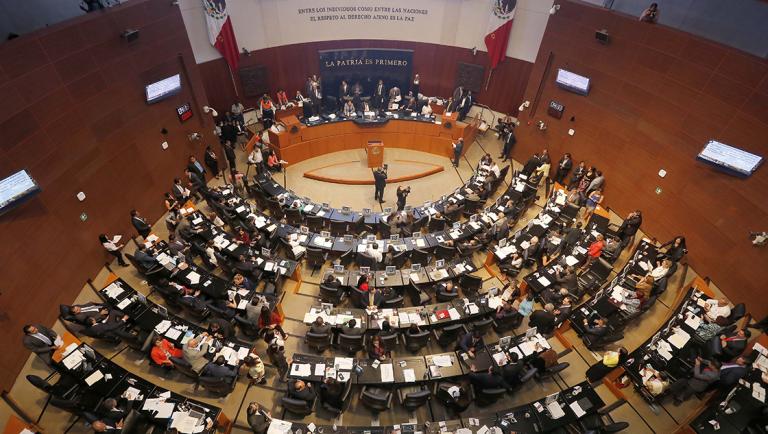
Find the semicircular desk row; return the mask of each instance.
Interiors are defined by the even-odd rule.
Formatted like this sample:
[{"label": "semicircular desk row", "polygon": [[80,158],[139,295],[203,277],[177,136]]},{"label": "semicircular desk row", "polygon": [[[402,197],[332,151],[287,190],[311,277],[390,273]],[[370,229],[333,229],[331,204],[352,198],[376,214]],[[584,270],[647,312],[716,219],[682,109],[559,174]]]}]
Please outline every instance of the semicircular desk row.
[{"label": "semicircular desk row", "polygon": [[[387,112],[371,118],[351,119],[337,116],[331,117],[326,115],[315,119],[309,119],[302,123],[294,116],[282,117],[281,121],[285,124],[285,131],[276,132],[269,130],[269,146],[277,152],[282,160],[287,161],[289,165],[311,158],[338,151],[366,148],[368,141],[380,141],[387,147],[405,148],[448,157],[453,156],[452,143],[460,137],[464,138],[465,145],[462,154],[466,152],[469,147],[474,141],[478,131],[478,123],[475,119],[469,123],[456,121],[456,112],[451,115],[427,116],[407,114],[403,112]],[[255,134],[246,147],[249,151],[259,139]]]}]

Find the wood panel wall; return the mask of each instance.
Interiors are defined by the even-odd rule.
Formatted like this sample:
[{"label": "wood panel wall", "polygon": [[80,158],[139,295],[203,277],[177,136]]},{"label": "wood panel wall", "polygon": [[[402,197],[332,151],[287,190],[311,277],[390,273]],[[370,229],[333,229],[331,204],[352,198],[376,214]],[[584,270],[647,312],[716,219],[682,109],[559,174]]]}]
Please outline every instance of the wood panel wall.
[{"label": "wood panel wall", "polygon": [[[290,45],[254,51],[247,55],[240,55],[241,67],[263,65],[267,67],[269,86],[272,97],[279,88],[285,89],[291,99],[299,89],[303,94],[307,76],[318,73],[318,50],[353,48],[385,48],[414,50],[413,61],[413,72],[420,74],[422,93],[432,96],[450,97],[454,89],[455,77],[459,62],[479,64],[485,66],[485,85],[489,73],[487,53],[479,51],[474,56],[471,50],[434,44],[399,41],[364,40],[328,41]],[[500,112],[516,112],[528,80],[532,63],[507,57],[494,71],[488,90],[483,90],[476,98],[477,102],[487,105]],[[228,109],[236,97],[227,65],[222,58],[199,65],[211,103],[217,109]],[[256,98],[242,98],[244,105],[256,107]],[[239,79],[235,73],[239,94],[242,95]]]},{"label": "wood panel wall", "polygon": [[[201,124],[205,93],[178,8],[166,0],[133,0],[121,6],[63,23],[0,45],[0,176],[4,177],[25,167],[42,187],[42,193],[16,209],[0,217],[0,302],[2,306],[0,347],[5,348],[0,357],[0,387],[9,388],[30,353],[21,347],[22,324],[33,322],[51,325],[56,319],[59,303],[71,303],[88,279],[95,275],[108,257],[97,239],[99,232],[133,234],[128,210],[138,208],[153,222],[164,210],[161,194],[169,189],[173,178],[182,175],[188,153],[202,154],[202,143],[190,144],[186,136],[193,131],[204,133],[212,129],[212,121]],[[183,77],[181,94],[149,106],[144,101],[144,86],[153,81],[181,72]],[[181,125],[174,109],[186,101],[193,104],[194,118]],[[139,40],[129,44],[119,37],[125,28],[140,29]],[[87,199],[80,204],[74,196],[82,190]],[[162,151],[161,141],[168,140],[170,149]],[[80,212],[87,212],[88,221],[80,222]],[[160,133],[162,127],[168,130],[167,138]]]},{"label": "wood panel wall", "polygon": [[[758,315],[768,314],[768,304],[762,298],[768,284],[768,249],[751,247],[748,238],[749,230],[768,230],[768,167],[762,167],[748,180],[723,174],[695,160],[696,155],[711,137],[768,158],[768,61],[669,28],[637,22],[636,18],[621,15],[573,1],[562,1],[560,10],[550,20],[524,96],[534,102],[550,53],[553,59],[535,115],[529,110],[522,114],[514,158],[524,161],[534,152],[548,146],[555,162],[565,152],[571,152],[576,160],[584,159],[607,172],[606,203],[621,215],[640,208],[645,214],[644,230],[663,241],[681,233],[685,235],[690,251],[689,262],[697,272],[709,277],[735,302],[746,302],[749,310]],[[554,82],[558,66],[592,78],[592,89],[588,96],[582,96],[559,89]],[[562,121],[546,115],[546,107],[552,98],[566,105]],[[594,30],[604,28],[610,33],[610,44],[602,45],[594,39]],[[543,133],[527,123],[544,119],[549,128]],[[662,167],[669,173],[663,180],[656,174]],[[567,134],[568,128],[576,129],[574,137]],[[654,193],[657,186],[662,188],[661,194]]]}]

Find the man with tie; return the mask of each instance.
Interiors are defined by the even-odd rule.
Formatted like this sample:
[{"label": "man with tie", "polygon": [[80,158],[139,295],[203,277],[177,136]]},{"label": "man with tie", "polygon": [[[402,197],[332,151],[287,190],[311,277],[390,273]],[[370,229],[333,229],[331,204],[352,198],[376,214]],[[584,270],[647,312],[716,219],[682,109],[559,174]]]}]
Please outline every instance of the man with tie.
[{"label": "man with tie", "polygon": [[464,96],[464,90],[463,86],[458,86],[454,91],[452,97],[452,102],[449,106],[447,111],[452,112],[456,111],[459,104]]},{"label": "man with tie", "polygon": [[23,344],[26,348],[35,353],[48,365],[52,365],[53,362],[51,358],[54,351],[61,346],[61,341],[59,336],[53,330],[41,325],[26,325],[23,329],[25,335],[23,339]]},{"label": "man with tie", "polygon": [[373,98],[372,103],[373,107],[377,109],[381,109],[384,104],[385,100],[386,90],[384,86],[383,80],[379,80],[372,97]]},{"label": "man with tie", "polygon": [[507,161],[510,157],[511,152],[513,147],[516,142],[516,138],[514,133],[514,129],[510,127],[504,139],[504,143],[502,152],[500,156],[502,159],[502,161]]},{"label": "man with tie", "polygon": [[174,183],[172,189],[172,193],[174,197],[178,203],[182,204],[186,203],[190,195],[190,191],[185,187],[181,183],[180,178],[174,178]]},{"label": "man with tie", "polygon": [[137,210],[134,209],[130,211],[131,218],[131,222],[134,227],[141,236],[145,238],[150,234],[151,230],[151,225],[148,224],[145,218],[142,217]]},{"label": "man with tie", "polygon": [[735,361],[722,364],[720,370],[719,387],[723,393],[728,393],[732,387],[736,385],[740,379],[746,375],[748,371],[746,358],[738,357]]}]

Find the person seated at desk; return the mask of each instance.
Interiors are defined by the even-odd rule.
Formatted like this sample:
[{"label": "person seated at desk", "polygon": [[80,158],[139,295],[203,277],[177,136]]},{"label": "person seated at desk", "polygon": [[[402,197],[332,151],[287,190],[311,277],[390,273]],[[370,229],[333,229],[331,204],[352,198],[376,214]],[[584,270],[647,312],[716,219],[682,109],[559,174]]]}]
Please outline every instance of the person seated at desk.
[{"label": "person seated at desk", "polygon": [[499,320],[503,320],[507,318],[516,316],[520,315],[517,310],[513,307],[511,303],[505,301],[496,308],[495,318]]},{"label": "person seated at desk", "polygon": [[[214,212],[212,212],[208,214],[208,218],[213,225],[219,228],[223,228],[224,227],[224,223],[222,219]],[[199,233],[203,231],[202,227],[201,229],[199,229],[194,233]]]},{"label": "person seated at desk", "polygon": [[231,322],[221,318],[213,318],[209,320],[209,325],[207,331],[209,335],[216,339],[228,339],[234,336],[234,330]]},{"label": "person seated at desk", "polygon": [[503,376],[496,371],[493,366],[488,368],[487,372],[478,372],[476,367],[473,363],[470,367],[470,372],[468,376],[470,382],[474,388],[479,390],[503,388],[508,390],[510,387],[505,381]]},{"label": "person seated at desk", "polygon": [[139,244],[137,249],[134,253],[134,259],[143,267],[147,270],[154,268],[158,264],[156,258],[143,243]]},{"label": "person seated at desk", "polygon": [[173,256],[185,256],[188,254],[190,247],[189,243],[183,240],[179,240],[174,232],[168,235],[168,246],[169,250]]},{"label": "person seated at desk", "polygon": [[123,424],[123,420],[115,421],[107,421],[99,419],[91,423],[91,427],[92,427],[95,433],[102,433],[117,434],[122,432]]},{"label": "person seated at desk", "polygon": [[523,250],[523,255],[524,263],[526,266],[530,263],[539,263],[541,259],[541,246],[539,242],[539,237],[533,236],[529,241],[528,247]]},{"label": "person seated at desk", "polygon": [[24,347],[38,355],[46,364],[51,365],[53,364],[51,357],[56,349],[61,346],[61,338],[56,332],[49,328],[38,324],[33,324],[23,326],[24,335],[23,342]]},{"label": "person seated at desk", "polygon": [[183,358],[183,352],[181,349],[177,348],[169,341],[161,336],[157,336],[154,341],[154,345],[150,353],[153,362],[160,366],[171,368],[175,365],[170,358]]},{"label": "person seated at desk", "polygon": [[661,395],[668,389],[670,385],[668,375],[664,372],[660,372],[647,365],[640,373],[644,376],[643,385],[650,394],[655,397]]},{"label": "person seated at desk", "polygon": [[312,324],[309,331],[312,333],[322,335],[330,334],[331,326],[325,323],[322,317],[318,316]]},{"label": "person seated at desk", "polygon": [[427,117],[427,116],[431,116],[433,112],[429,99],[425,99],[424,103],[423,103],[420,111],[421,115]]},{"label": "person seated at desk", "polygon": [[392,329],[390,322],[388,320],[384,320],[382,323],[381,329],[378,334],[378,336],[382,338],[394,335],[398,334],[397,333],[396,331]]},{"label": "person seated at desk", "polygon": [[593,383],[600,380],[604,377],[619,365],[624,364],[628,358],[628,350],[621,346],[618,351],[606,351],[600,361],[594,365],[590,366],[586,372],[586,376],[589,382]]},{"label": "person seated at desk", "polygon": [[134,336],[126,330],[128,320],[129,316],[119,311],[110,311],[106,308],[100,311],[100,317],[89,317],[87,321],[88,329],[93,336],[99,338],[109,338],[113,337],[123,339],[132,339]]},{"label": "person seated at desk", "polygon": [[718,385],[720,389],[726,393],[742,379],[748,372],[748,361],[743,357],[738,357],[732,362],[722,363],[719,373],[720,375]]},{"label": "person seated at desk", "polygon": [[356,116],[356,112],[355,107],[352,101],[353,100],[347,100],[343,107],[342,113],[344,117],[350,118]]},{"label": "person seated at desk", "polygon": [[336,277],[333,273],[329,273],[325,278],[322,283],[322,285],[331,288],[337,289],[341,287],[341,283]]},{"label": "person seated at desk", "polygon": [[239,289],[245,289],[249,291],[255,290],[256,284],[252,281],[241,274],[240,273],[236,273],[233,278],[233,286]]},{"label": "person seated at desk", "polygon": [[244,255],[239,255],[238,260],[233,263],[233,268],[238,271],[245,275],[251,275],[259,268],[255,261],[251,260]]},{"label": "person seated at desk", "polygon": [[516,275],[518,274],[523,264],[523,257],[519,253],[515,252],[506,258],[499,266],[500,270],[509,276]]},{"label": "person seated at desk", "polygon": [[743,353],[747,346],[748,340],[751,336],[751,333],[746,327],[728,335],[720,335],[719,338],[722,350],[722,360],[731,360],[737,357]]},{"label": "person seated at desk", "polygon": [[183,359],[191,365],[192,370],[199,374],[201,374],[203,370],[209,362],[205,357],[208,352],[209,346],[208,342],[209,338],[205,332],[199,336],[191,339],[183,346]]},{"label": "person seated at desk", "polygon": [[554,304],[546,303],[543,310],[537,310],[532,313],[529,320],[529,327],[536,327],[539,332],[545,335],[551,334],[554,330],[556,321],[556,317],[554,313]]},{"label": "person seated at desk", "polygon": [[624,310],[629,314],[634,314],[639,312],[644,302],[643,295],[642,291],[625,291],[621,302],[619,303]]},{"label": "person seated at desk", "polygon": [[534,302],[532,293],[528,293],[527,295],[521,296],[516,299],[513,303],[513,306],[522,316],[527,317],[531,315],[533,311]]},{"label": "person seated at desk", "polygon": [[412,323],[406,331],[405,333],[409,336],[415,336],[421,333],[422,332],[418,325],[414,323]]},{"label": "person seated at desk", "polygon": [[573,247],[577,245],[579,240],[581,239],[583,235],[582,222],[578,221],[574,227],[565,229],[564,233],[565,235],[562,242],[563,244],[563,251],[566,252],[570,251]]},{"label": "person seated at desk", "polygon": [[377,263],[381,263],[383,259],[383,255],[379,248],[378,243],[368,243],[366,247],[365,253],[372,257]]},{"label": "person seated at desk", "polygon": [[639,280],[635,285],[635,289],[636,293],[640,293],[642,297],[638,297],[644,300],[649,300],[650,296],[653,289],[654,279],[652,275],[646,275]]},{"label": "person seated at desk", "polygon": [[459,343],[460,349],[466,353],[470,358],[474,358],[477,352],[485,348],[485,344],[483,339],[482,334],[479,330],[473,330],[473,331],[464,335],[461,339]]},{"label": "person seated at desk", "polygon": [[681,378],[672,383],[669,387],[669,389],[674,399],[674,405],[678,406],[684,401],[690,398],[693,394],[704,392],[719,379],[719,370],[720,364],[716,361],[702,361],[702,358],[697,357],[694,364],[693,378]]},{"label": "person seated at desk", "polygon": [[727,300],[723,298],[721,299],[709,299],[705,301],[704,310],[705,314],[704,319],[709,322],[716,322],[720,318],[728,318],[731,313],[731,309]]},{"label": "person seated at desk", "polygon": [[68,307],[69,313],[75,321],[83,325],[87,324],[88,318],[93,317],[101,317],[101,311],[107,308],[104,304],[91,303],[87,303],[80,305],[73,305]]},{"label": "person seated at desk", "polygon": [[614,238],[610,237],[605,241],[605,243],[603,251],[608,258],[612,258],[621,250],[621,246],[619,241]]},{"label": "person seated at desk", "polygon": [[358,279],[357,285],[357,289],[361,291],[365,292],[369,291],[369,285],[368,280],[369,278],[367,274],[361,274]]},{"label": "person seated at desk", "polygon": [[118,400],[111,397],[105,399],[98,410],[98,412],[101,421],[112,424],[113,426],[125,420],[128,414],[128,411],[118,405]]},{"label": "person seated at desk", "polygon": [[525,370],[524,365],[519,359],[519,355],[515,352],[506,353],[507,363],[501,367],[501,374],[505,382],[511,387],[515,387],[521,383],[521,378]]},{"label": "person seated at desk", "polygon": [[554,287],[549,287],[540,292],[540,296],[545,304],[550,303],[554,305],[557,305],[561,303],[563,299],[569,295],[568,289],[562,287],[558,289]]},{"label": "person seated at desk", "polygon": [[265,376],[266,372],[264,363],[255,351],[254,347],[249,354],[243,359],[243,363],[241,366],[241,373],[246,374],[251,381],[251,384],[266,384],[266,378]]},{"label": "person seated at desk", "polygon": [[264,306],[261,311],[258,323],[259,328],[261,329],[260,333],[263,334],[269,330],[276,330],[281,335],[282,339],[286,339],[287,335],[282,327],[283,319],[281,319],[277,311],[270,310],[269,306]]},{"label": "person seated at desk", "polygon": [[388,357],[387,351],[383,347],[381,341],[381,337],[377,335],[372,337],[371,342],[368,349],[368,357],[373,360],[377,360],[382,361],[386,360]]},{"label": "person seated at desk", "polygon": [[264,409],[256,402],[251,402],[247,409],[247,421],[249,426],[255,434],[266,434],[271,424],[272,417],[270,412],[268,410]]},{"label": "person seated at desk", "polygon": [[586,319],[583,320],[584,330],[584,337],[588,337],[597,338],[605,336],[608,332],[607,321],[603,318],[596,318],[593,325]]},{"label": "person seated at desk", "polygon": [[225,357],[220,355],[213,361],[207,364],[200,375],[204,377],[215,378],[221,378],[228,379],[233,378],[237,376],[237,372],[235,368],[231,366],[227,365]]},{"label": "person seated at desk", "polygon": [[183,305],[193,310],[198,311],[204,311],[207,307],[204,302],[200,297],[201,293],[200,290],[196,290],[186,287],[181,286],[182,293],[179,302]]},{"label": "person seated at desk", "polygon": [[312,383],[306,383],[301,380],[290,381],[288,388],[288,393],[289,397],[300,400],[303,400],[307,402],[311,405],[315,398],[316,397],[315,392],[311,384]]},{"label": "person seated at desk", "polygon": [[363,334],[363,330],[361,327],[357,327],[357,322],[355,318],[352,318],[340,328],[340,333],[350,336],[357,336]]},{"label": "person seated at desk", "polygon": [[535,345],[535,354],[529,363],[532,369],[536,369],[537,374],[543,373],[549,368],[558,364],[558,353],[551,348],[544,348],[538,341]]},{"label": "person seated at desk", "polygon": [[239,227],[235,236],[235,241],[242,245],[250,245],[251,241],[250,236],[246,230],[242,227]]},{"label": "person seated at desk", "polygon": [[458,286],[455,285],[452,280],[442,282],[438,283],[434,288],[434,293],[438,293],[442,292],[449,295],[458,295]]}]

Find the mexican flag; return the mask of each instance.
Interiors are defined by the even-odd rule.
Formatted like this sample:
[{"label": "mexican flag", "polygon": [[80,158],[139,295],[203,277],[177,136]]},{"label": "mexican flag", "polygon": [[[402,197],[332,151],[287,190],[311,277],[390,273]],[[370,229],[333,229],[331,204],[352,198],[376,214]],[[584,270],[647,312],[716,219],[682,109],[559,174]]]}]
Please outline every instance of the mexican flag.
[{"label": "mexican flag", "polygon": [[490,0],[490,15],[488,23],[488,30],[484,40],[489,57],[491,70],[493,69],[504,59],[513,22],[516,0]]},{"label": "mexican flag", "polygon": [[237,70],[239,62],[239,51],[232,24],[227,7],[226,0],[202,0],[207,24],[210,43],[220,52],[227,62],[232,72]]}]

